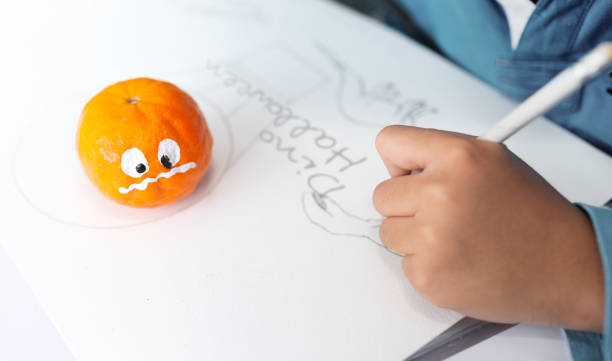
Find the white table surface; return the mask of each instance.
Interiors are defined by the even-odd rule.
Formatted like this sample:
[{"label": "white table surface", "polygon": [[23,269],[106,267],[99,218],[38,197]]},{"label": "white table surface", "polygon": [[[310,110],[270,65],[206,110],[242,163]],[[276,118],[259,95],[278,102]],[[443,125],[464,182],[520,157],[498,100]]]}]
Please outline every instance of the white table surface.
[{"label": "white table surface", "polygon": [[[47,316],[23,278],[4,250],[0,247],[0,287],[3,291],[0,300],[0,360],[21,361],[72,361],[76,360]],[[567,349],[567,345],[559,329],[519,325],[493,337],[450,358],[450,361],[520,360],[559,361],[571,360]]]}]

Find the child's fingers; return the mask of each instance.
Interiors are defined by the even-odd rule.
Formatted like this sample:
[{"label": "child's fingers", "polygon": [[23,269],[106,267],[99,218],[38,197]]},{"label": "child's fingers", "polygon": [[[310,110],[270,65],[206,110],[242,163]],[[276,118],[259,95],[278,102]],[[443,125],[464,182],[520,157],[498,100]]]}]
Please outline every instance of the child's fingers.
[{"label": "child's fingers", "polygon": [[396,216],[412,216],[417,212],[418,204],[418,195],[425,176],[424,174],[417,174],[413,175],[409,175],[394,177],[380,183],[373,192],[373,203],[378,212],[382,215],[387,217]]},{"label": "child's fingers", "polygon": [[417,228],[413,217],[389,217],[384,220],[380,226],[380,238],[383,244],[389,249],[396,253],[404,255],[411,255],[415,253],[417,240],[415,237],[416,234],[415,229]]},{"label": "child's fingers", "polygon": [[450,132],[433,129],[428,129],[409,126],[395,125],[383,128],[376,138],[376,147],[384,163],[392,177],[400,176],[410,174],[410,171],[417,170],[423,170],[432,162],[443,155],[456,144],[452,142],[459,140],[464,140],[471,137],[464,134]]},{"label": "child's fingers", "polygon": [[376,147],[391,176],[393,177],[408,174],[410,170],[424,169],[433,158],[432,149],[435,149],[436,140],[439,136],[438,131],[408,126],[393,125],[384,128],[378,135],[376,139]]}]

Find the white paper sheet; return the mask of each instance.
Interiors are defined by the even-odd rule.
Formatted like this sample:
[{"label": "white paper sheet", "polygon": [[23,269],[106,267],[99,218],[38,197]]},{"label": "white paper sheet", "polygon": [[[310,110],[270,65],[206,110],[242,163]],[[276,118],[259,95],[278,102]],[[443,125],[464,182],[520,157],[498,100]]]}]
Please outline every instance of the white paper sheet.
[{"label": "white paper sheet", "polygon": [[[75,355],[81,360],[234,360],[238,359],[293,360],[400,360],[461,317],[431,305],[413,291],[401,272],[400,258],[378,245],[377,226],[381,220],[371,205],[371,190],[387,175],[373,147],[375,134],[385,125],[399,123],[479,133],[510,110],[513,103],[465,73],[411,41],[360,16],[326,1],[169,1],[130,1],[37,3],[35,13],[28,10],[31,4],[15,10],[30,14],[27,22],[6,19],[17,39],[12,41],[17,57],[2,67],[20,70],[6,72],[13,98],[7,107],[4,149],[14,157],[6,182],[3,210],[6,214],[2,242]],[[78,115],[86,101],[107,84],[137,76],[160,78],[175,83],[193,95],[206,115],[215,140],[212,167],[194,194],[170,206],[152,210],[136,210],[116,205],[99,195],[83,175],[73,147]],[[612,160],[549,122],[539,120],[510,141],[508,145],[570,199],[599,205],[611,198]]]},{"label": "white paper sheet", "polygon": [[[4,291],[0,300],[0,353],[0,360],[17,361],[46,360],[51,361],[71,361],[75,360],[68,350],[61,337],[51,323],[35,297],[22,277],[2,248],[0,246],[0,288]],[[32,347],[33,343],[37,347]]]}]

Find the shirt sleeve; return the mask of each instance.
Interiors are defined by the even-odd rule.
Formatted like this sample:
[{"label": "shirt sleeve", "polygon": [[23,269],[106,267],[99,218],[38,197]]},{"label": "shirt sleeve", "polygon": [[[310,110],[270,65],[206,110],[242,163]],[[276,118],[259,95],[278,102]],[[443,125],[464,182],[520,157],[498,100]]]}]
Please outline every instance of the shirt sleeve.
[{"label": "shirt sleeve", "polygon": [[565,332],[572,356],[575,361],[592,361],[599,360],[612,361],[612,248],[612,209],[608,209],[581,204],[576,204],[580,207],[587,213],[590,218],[594,228],[603,267],[605,284],[605,298],[604,331],[603,335],[596,333],[571,330],[565,330]]}]

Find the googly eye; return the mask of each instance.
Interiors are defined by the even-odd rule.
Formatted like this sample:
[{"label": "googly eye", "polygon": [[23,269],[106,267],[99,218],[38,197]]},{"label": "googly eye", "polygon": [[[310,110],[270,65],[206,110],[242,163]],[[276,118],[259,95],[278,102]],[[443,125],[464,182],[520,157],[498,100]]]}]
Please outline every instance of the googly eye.
[{"label": "googly eye", "polygon": [[125,151],[122,156],[121,161],[121,167],[124,173],[131,177],[135,178],[139,178],[149,170],[148,163],[143,153],[137,148],[132,148]]},{"label": "googly eye", "polygon": [[179,162],[180,158],[180,148],[176,141],[169,139],[164,139],[159,143],[158,154],[158,158],[160,162],[165,168],[170,169]]}]

